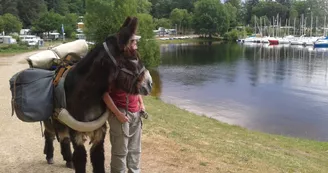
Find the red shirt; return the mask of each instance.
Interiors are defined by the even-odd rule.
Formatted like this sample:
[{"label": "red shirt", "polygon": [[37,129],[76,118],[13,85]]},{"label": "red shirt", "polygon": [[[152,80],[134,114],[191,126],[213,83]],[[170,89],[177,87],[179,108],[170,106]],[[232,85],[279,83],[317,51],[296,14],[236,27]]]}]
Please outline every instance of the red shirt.
[{"label": "red shirt", "polygon": [[[110,95],[114,103],[118,108],[122,108],[126,109],[126,92],[122,91],[124,90],[117,89],[115,89],[110,92]],[[139,104],[139,95],[129,95],[128,98],[129,102],[128,107],[128,111],[133,113],[135,112],[139,112],[141,110]]]}]

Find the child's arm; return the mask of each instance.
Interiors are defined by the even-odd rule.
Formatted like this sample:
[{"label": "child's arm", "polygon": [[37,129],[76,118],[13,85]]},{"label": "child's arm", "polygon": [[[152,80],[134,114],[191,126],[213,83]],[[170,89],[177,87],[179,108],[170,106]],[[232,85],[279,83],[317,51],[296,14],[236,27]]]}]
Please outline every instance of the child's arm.
[{"label": "child's arm", "polygon": [[142,111],[145,111],[145,108],[142,97],[143,96],[139,95],[139,104]]},{"label": "child's arm", "polygon": [[128,117],[127,117],[117,108],[109,94],[109,92],[105,92],[103,96],[103,99],[108,109],[114,113],[114,114],[118,119],[121,123],[127,122],[128,121]]}]

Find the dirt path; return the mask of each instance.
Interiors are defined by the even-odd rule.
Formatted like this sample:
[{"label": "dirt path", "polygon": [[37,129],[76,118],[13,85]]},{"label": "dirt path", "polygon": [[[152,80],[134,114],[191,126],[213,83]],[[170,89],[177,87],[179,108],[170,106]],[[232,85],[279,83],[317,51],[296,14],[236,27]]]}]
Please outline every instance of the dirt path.
[{"label": "dirt path", "polygon": [[[28,68],[28,64],[26,63],[25,58],[37,52],[30,52],[8,57],[0,57],[0,115],[0,157],[0,172],[13,173],[35,173],[56,172],[69,173],[74,171],[65,167],[65,163],[61,158],[59,145],[55,140],[55,151],[54,158],[55,164],[51,165],[47,165],[43,151],[44,138],[41,135],[41,127],[39,123],[26,123],[19,120],[15,115],[11,117],[11,104],[10,106],[11,93],[9,87],[9,80],[12,75],[23,69]],[[110,146],[107,134],[106,139],[106,166],[109,173],[109,162]],[[92,172],[89,161],[88,163],[88,172]]]},{"label": "dirt path", "polygon": [[[11,94],[9,86],[9,80],[12,75],[19,71],[28,67],[25,58],[37,52],[37,51],[6,57],[0,57],[0,147],[0,172],[7,173],[40,173],[51,172],[72,173],[74,171],[65,167],[65,163],[62,159],[60,152],[59,143],[55,141],[55,149],[54,158],[55,164],[51,165],[47,164],[43,153],[44,139],[41,135],[41,128],[39,123],[26,123],[19,120],[15,115],[11,117],[11,107],[10,102],[11,98]],[[189,169],[187,165],[181,166],[180,161],[176,159],[178,153],[173,148],[179,149],[174,142],[166,141],[162,139],[143,136],[142,147],[142,172],[148,172],[152,173],[159,172],[196,172],[200,171],[192,167],[193,171],[186,171]],[[110,149],[109,136],[107,132],[105,143],[105,157],[106,171],[109,172],[110,156]],[[90,163],[88,156],[87,172],[93,172]],[[90,149],[88,145],[86,149]],[[189,163],[189,160],[184,161]]]}]

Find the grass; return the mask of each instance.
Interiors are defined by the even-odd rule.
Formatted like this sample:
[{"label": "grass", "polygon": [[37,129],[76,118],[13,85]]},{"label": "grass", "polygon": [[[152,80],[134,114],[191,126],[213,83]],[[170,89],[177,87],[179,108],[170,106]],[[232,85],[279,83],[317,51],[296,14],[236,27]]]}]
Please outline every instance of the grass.
[{"label": "grass", "polygon": [[143,135],[145,146],[157,145],[156,150],[161,150],[158,148],[169,146],[167,150],[173,150],[170,155],[174,155],[175,162],[180,162],[180,169],[193,167],[195,170],[198,165],[200,170],[206,168],[206,172],[309,172],[313,173],[318,172],[328,172],[328,143],[281,136],[251,131],[237,126],[229,125],[207,117],[194,114],[178,108],[173,105],[163,103],[161,100],[150,96],[144,98],[147,110],[150,115],[151,120],[144,120]]},{"label": "grass", "polygon": [[54,47],[59,45],[65,43],[73,41],[77,40],[76,39],[66,38],[64,42],[62,39],[50,41],[45,41],[44,46],[44,47],[48,48],[49,47]]},{"label": "grass", "polygon": [[217,38],[192,38],[188,39],[182,39],[166,40],[161,40],[157,39],[158,43],[161,44],[173,44],[184,43],[199,42],[217,41],[221,41],[221,39]]},{"label": "grass", "polygon": [[[39,48],[35,47],[28,46],[23,44],[10,44],[12,45],[4,44],[0,44],[0,57],[3,56],[13,56],[17,54],[34,51],[34,50],[41,49],[47,49],[50,47],[54,47],[59,45],[63,43],[64,43],[62,40],[57,40],[53,41],[46,41],[44,42],[44,46]],[[65,42],[70,42],[76,40],[74,39],[66,39]]]},{"label": "grass", "polygon": [[37,49],[36,47],[28,47],[27,45],[15,44],[9,44],[11,45],[5,44],[0,44],[0,56],[12,56],[17,54],[22,53],[33,51]]}]

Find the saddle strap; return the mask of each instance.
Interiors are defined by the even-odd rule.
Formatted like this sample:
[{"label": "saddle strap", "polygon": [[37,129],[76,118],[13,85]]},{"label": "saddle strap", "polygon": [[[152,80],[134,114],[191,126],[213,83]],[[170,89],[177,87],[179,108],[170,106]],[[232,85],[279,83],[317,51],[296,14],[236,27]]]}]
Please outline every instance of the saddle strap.
[{"label": "saddle strap", "polygon": [[[72,66],[70,65],[65,65],[61,67],[60,68],[57,74],[56,75],[54,80],[53,83],[54,86],[57,86],[65,71],[69,70]],[[69,55],[64,59],[69,61],[70,59],[71,61],[72,56],[71,58],[71,55]]]}]

